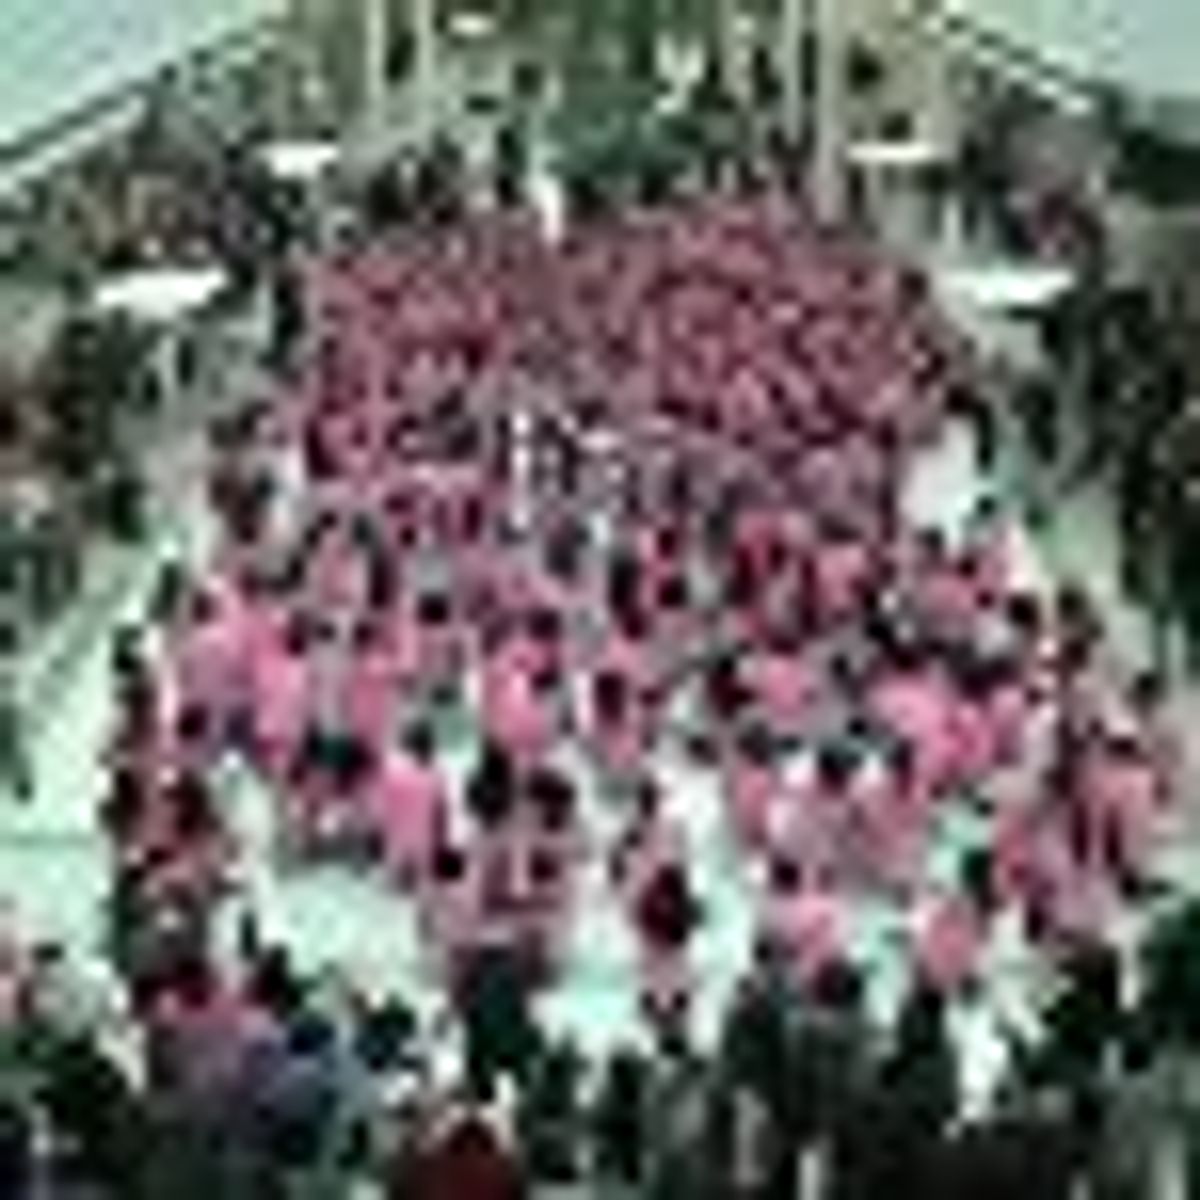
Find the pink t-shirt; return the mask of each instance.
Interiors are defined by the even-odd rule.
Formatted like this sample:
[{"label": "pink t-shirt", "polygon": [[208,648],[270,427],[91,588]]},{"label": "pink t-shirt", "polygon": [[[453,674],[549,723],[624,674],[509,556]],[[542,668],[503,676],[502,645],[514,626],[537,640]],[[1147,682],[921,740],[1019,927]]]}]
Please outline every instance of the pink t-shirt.
[{"label": "pink t-shirt", "polygon": [[882,680],[877,684],[872,700],[873,711],[887,726],[911,745],[916,757],[918,775],[935,787],[944,779],[945,772],[953,757],[951,737],[949,701],[944,685],[930,673],[891,676]]},{"label": "pink t-shirt", "polygon": [[393,751],[385,759],[372,790],[374,813],[383,837],[386,860],[394,870],[421,872],[427,867],[445,818],[446,795],[444,782],[435,767],[421,763],[397,751]]},{"label": "pink t-shirt", "polygon": [[848,921],[843,902],[833,893],[811,889],[788,894],[773,891],[768,897],[765,921],[767,935],[787,953],[801,981],[809,985],[821,976],[823,971],[843,959],[848,942]]},{"label": "pink t-shirt", "polygon": [[261,653],[256,664],[256,726],[272,768],[279,771],[286,765],[306,730],[312,713],[312,700],[308,662],[281,646],[268,653]]},{"label": "pink t-shirt", "polygon": [[738,757],[726,770],[726,792],[731,807],[734,826],[742,843],[748,847],[763,849],[769,844],[771,807],[779,792],[779,781],[776,771],[768,764],[757,764]]},{"label": "pink t-shirt", "polygon": [[398,697],[397,675],[395,665],[386,646],[376,646],[357,652],[349,663],[343,684],[345,712],[348,725],[372,747],[381,748],[387,744],[395,722]]},{"label": "pink t-shirt", "polygon": [[501,654],[487,670],[483,691],[483,720],[489,736],[508,748],[521,762],[534,762],[548,751],[553,739],[554,729],[550,706],[546,698],[540,695],[529,672],[516,665],[509,656]]},{"label": "pink t-shirt", "polygon": [[798,654],[763,652],[752,656],[747,664],[747,675],[765,716],[774,727],[794,734],[800,732],[810,712],[816,688],[815,681],[807,665]]},{"label": "pink t-shirt", "polygon": [[917,935],[916,955],[920,970],[926,980],[940,991],[947,993],[958,991],[974,976],[980,956],[984,932],[982,921],[970,905],[962,897],[944,897],[934,901],[920,923]]}]

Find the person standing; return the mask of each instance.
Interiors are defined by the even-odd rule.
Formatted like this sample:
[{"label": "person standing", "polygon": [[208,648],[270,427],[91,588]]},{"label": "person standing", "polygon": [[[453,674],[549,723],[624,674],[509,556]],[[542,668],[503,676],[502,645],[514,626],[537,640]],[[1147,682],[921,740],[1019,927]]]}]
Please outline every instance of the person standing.
[{"label": "person standing", "polygon": [[35,797],[35,778],[27,740],[28,731],[22,708],[16,664],[10,646],[0,643],[0,788],[11,793],[19,802],[28,803]]}]

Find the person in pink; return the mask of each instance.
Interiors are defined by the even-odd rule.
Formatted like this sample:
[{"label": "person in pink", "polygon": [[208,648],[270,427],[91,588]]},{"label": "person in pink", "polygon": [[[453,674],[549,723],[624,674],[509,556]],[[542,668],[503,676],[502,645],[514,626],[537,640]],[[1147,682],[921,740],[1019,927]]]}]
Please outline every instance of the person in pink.
[{"label": "person in pink", "polygon": [[837,622],[851,615],[862,598],[870,573],[870,558],[866,545],[847,530],[836,530],[836,536],[822,538],[815,549],[815,564],[818,606],[823,620]]},{"label": "person in pink", "polygon": [[218,751],[222,743],[222,735],[234,710],[243,659],[238,641],[238,627],[229,619],[229,607],[220,593],[202,589],[195,595],[183,629],[168,650],[169,669],[172,682],[173,710],[177,716],[192,711],[205,713],[212,750]]},{"label": "person in pink", "polygon": [[932,793],[939,791],[945,783],[951,758],[950,696],[933,663],[917,650],[904,649],[894,653],[891,662],[885,664],[873,685],[870,700],[871,714],[895,736],[907,742],[913,751],[915,772],[922,785]]},{"label": "person in pink", "polygon": [[973,628],[977,614],[976,597],[970,578],[947,546],[939,530],[931,530],[921,533],[917,550],[916,577],[912,582],[917,594],[919,609],[930,626],[951,637],[964,634]]},{"label": "person in pink", "polygon": [[797,983],[807,991],[835,964],[844,961],[849,933],[847,915],[843,903],[818,876],[806,883],[799,867],[788,858],[773,859],[769,865],[763,916],[763,932],[769,943],[780,950],[784,961],[790,965]]},{"label": "person in pink", "polygon": [[465,650],[456,599],[442,590],[433,590],[416,597],[411,629],[414,635],[419,685],[423,696],[432,700],[443,700],[458,692]]},{"label": "person in pink", "polygon": [[551,682],[521,663],[522,641],[506,641],[485,663],[482,691],[482,722],[487,737],[504,748],[522,765],[531,766],[542,760],[551,748],[556,733]]},{"label": "person in pink", "polygon": [[776,737],[793,741],[803,733],[812,711],[818,688],[816,673],[807,661],[799,639],[778,635],[768,640],[763,648],[749,655],[745,667],[747,682],[754,695],[754,705]]},{"label": "person in pink", "polygon": [[416,888],[418,918],[424,947],[443,981],[452,986],[459,966],[471,945],[478,914],[478,866],[467,848],[449,841],[434,847],[428,877]]},{"label": "person in pink", "polygon": [[310,667],[308,659],[309,637],[304,623],[298,618],[292,621],[279,640],[262,646],[255,662],[255,722],[261,767],[271,782],[281,787],[289,778],[312,718],[314,701]]},{"label": "person in pink", "polygon": [[343,703],[346,724],[371,750],[382,753],[388,747],[396,722],[399,703],[399,679],[395,661],[386,639],[383,618],[367,616],[358,626],[343,681]]},{"label": "person in pink", "polygon": [[943,995],[952,995],[960,992],[976,979],[986,931],[984,920],[967,896],[957,893],[947,893],[931,896],[923,912],[918,913],[915,934],[914,956],[918,971],[923,980]]},{"label": "person in pink", "polygon": [[410,729],[403,747],[394,749],[384,755],[370,789],[373,800],[373,815],[382,840],[384,864],[390,878],[406,889],[415,886],[428,876],[436,848],[444,842],[447,832],[447,800],[444,781],[436,765],[434,738],[426,726],[418,724]]},{"label": "person in pink", "polygon": [[771,737],[763,727],[755,725],[746,730],[732,750],[724,769],[724,787],[733,828],[743,849],[753,853],[764,851],[770,843],[771,810],[782,788]]},{"label": "person in pink", "polygon": [[646,759],[649,718],[646,703],[650,673],[643,641],[617,631],[606,642],[593,662],[583,720],[589,747],[612,785],[621,790],[633,785],[640,775]]},{"label": "person in pink", "polygon": [[1109,864],[1123,879],[1136,880],[1147,867],[1157,819],[1163,808],[1164,785],[1153,764],[1143,754],[1135,738],[1116,736],[1102,742],[1090,753],[1084,781],[1085,799],[1097,837],[1102,841]]}]

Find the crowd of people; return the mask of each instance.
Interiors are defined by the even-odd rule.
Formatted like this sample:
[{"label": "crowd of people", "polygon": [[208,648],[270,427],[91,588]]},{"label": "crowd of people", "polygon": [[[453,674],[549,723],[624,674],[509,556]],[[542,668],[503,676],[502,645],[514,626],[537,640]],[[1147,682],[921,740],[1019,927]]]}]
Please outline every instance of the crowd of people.
[{"label": "crowd of people", "polygon": [[[397,228],[307,264],[283,394],[213,428],[209,485],[219,542],[213,561],[169,573],[143,626],[123,632],[113,653],[117,697],[103,825],[112,850],[111,955],[137,1038],[126,1073],[42,998],[55,962],[10,938],[0,962],[0,1046],[30,1087],[0,1089],[0,1155],[15,1197],[37,1167],[111,1195],[342,1196],[366,1173],[396,1196],[510,1197],[556,1183],[641,1196],[921,1196],[1066,1195],[1086,1176],[1100,1195],[1149,1196],[1152,1152],[1102,1135],[1133,1084],[1155,1075],[1187,1029],[1191,987],[1175,943],[1144,986],[1121,933],[1159,894],[1154,852],[1177,789],[1178,759],[1158,679],[1121,673],[1099,615],[1078,588],[1040,593],[1018,576],[1009,512],[989,501],[957,532],[916,526],[904,509],[905,480],[950,421],[985,419],[966,355],[936,314],[921,277],[769,193],[629,207],[572,225],[550,243],[522,211]],[[417,915],[422,969],[380,997],[338,981],[305,980],[244,912],[231,940],[242,863],[223,769],[234,760],[272,797],[280,870],[331,856],[377,878]],[[537,1023],[536,1000],[568,984],[591,906],[617,910],[634,950],[628,979],[655,1050],[591,1064]],[[754,949],[715,1048],[697,1038],[698,944],[722,915],[707,892],[691,821],[695,777],[717,792],[730,862],[755,911]],[[981,1081],[958,1029],[963,1009],[998,1010],[1002,1065]],[[407,986],[445,995],[448,1080],[401,1000]],[[885,959],[902,980],[879,1005]],[[38,1152],[34,1118],[49,1126],[51,1150]]]}]

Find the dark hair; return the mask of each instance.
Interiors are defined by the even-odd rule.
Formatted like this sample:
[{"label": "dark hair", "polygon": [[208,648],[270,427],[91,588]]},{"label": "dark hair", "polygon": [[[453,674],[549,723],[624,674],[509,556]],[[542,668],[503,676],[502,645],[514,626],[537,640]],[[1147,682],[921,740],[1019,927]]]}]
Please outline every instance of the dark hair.
[{"label": "dark hair", "polygon": [[562,635],[562,618],[558,611],[548,605],[538,605],[532,609],[528,615],[528,628],[531,636],[540,641],[547,642],[557,641]]},{"label": "dark hair", "polygon": [[455,846],[443,844],[435,848],[432,856],[431,869],[434,880],[443,884],[459,882],[465,878],[467,867],[467,857],[463,850]]},{"label": "dark hair", "polygon": [[630,698],[629,684],[624,675],[617,671],[609,669],[603,669],[594,676],[592,689],[594,705],[601,720],[605,722],[617,722],[623,719],[626,714]]},{"label": "dark hair", "polygon": [[294,971],[289,951],[283,946],[273,945],[264,948],[257,953],[250,964],[246,988],[251,999],[275,1015],[283,1016],[295,1010],[303,1000],[303,988]]},{"label": "dark hair", "polygon": [[303,613],[292,613],[286,623],[284,633],[284,642],[287,652],[294,657],[303,656],[313,643],[313,630],[311,622]]},{"label": "dark hair", "polygon": [[177,719],[177,732],[181,740],[187,743],[195,743],[204,739],[209,735],[212,724],[208,710],[199,704],[190,704],[179,712]]},{"label": "dark hair", "polygon": [[705,687],[709,705],[719,719],[732,719],[743,709],[748,700],[747,690],[741,678],[736,655],[731,652],[721,654],[710,663],[705,673]]},{"label": "dark hair", "polygon": [[170,791],[177,831],[185,838],[199,837],[214,831],[219,822],[213,798],[205,781],[196,774],[186,773],[179,777]]},{"label": "dark hair", "polygon": [[858,754],[842,740],[825,742],[818,750],[816,758],[816,771],[821,783],[835,788],[845,786],[853,776],[858,765]]},{"label": "dark hair", "polygon": [[659,591],[659,602],[664,609],[679,610],[686,608],[689,600],[689,590],[687,580],[684,574],[673,570],[662,581]]},{"label": "dark hair", "polygon": [[548,536],[546,554],[547,567],[551,574],[561,580],[570,581],[577,577],[580,570],[584,545],[583,534],[570,523],[564,521],[553,527]]},{"label": "dark hair", "polygon": [[1147,708],[1156,706],[1165,699],[1167,692],[1167,685],[1161,674],[1152,670],[1146,670],[1138,673],[1131,682],[1129,691],[1131,699],[1138,707]]},{"label": "dark hair", "polygon": [[640,564],[628,550],[618,549],[610,562],[608,574],[608,600],[610,611],[619,619],[630,619],[638,611],[641,574]]},{"label": "dark hair", "polygon": [[452,611],[452,602],[449,595],[440,591],[426,592],[418,599],[417,608],[417,617],[420,622],[427,625],[444,625],[449,621]]},{"label": "dark hair", "polygon": [[531,854],[529,868],[533,881],[540,886],[546,886],[556,881],[562,875],[562,864],[557,855],[545,848],[536,848]]},{"label": "dark hair", "polygon": [[769,875],[772,888],[784,893],[795,893],[799,888],[802,881],[802,875],[798,865],[792,857],[782,856],[772,858],[769,867]]},{"label": "dark hair", "polygon": [[111,775],[107,797],[101,811],[101,821],[107,833],[119,841],[132,834],[145,810],[147,798],[144,781],[138,773],[126,767],[117,767]]},{"label": "dark hair", "polygon": [[993,854],[987,847],[980,847],[968,854],[962,866],[962,877],[964,889],[969,900],[982,913],[990,913],[995,910],[998,900],[995,884],[995,870]]},{"label": "dark hair", "polygon": [[861,974],[854,965],[844,960],[839,959],[822,966],[811,986],[811,995],[817,1005],[830,1011],[846,1014],[851,1014],[857,1011],[861,1004],[864,990]]},{"label": "dark hair", "polygon": [[494,826],[503,822],[512,812],[516,799],[516,772],[511,756],[498,744],[490,740],[484,744],[479,758],[466,786],[466,802],[469,810],[484,826]]},{"label": "dark hair", "polygon": [[757,766],[765,766],[774,762],[776,746],[772,733],[765,725],[758,721],[753,721],[740,732],[737,742],[738,751],[742,759]]},{"label": "dark hair", "polygon": [[560,831],[568,827],[575,813],[576,797],[574,787],[569,778],[553,768],[543,767],[531,772],[526,781],[526,795],[536,810],[544,826],[550,831]]},{"label": "dark hair", "polygon": [[183,955],[173,963],[164,982],[166,987],[180,1000],[190,1006],[198,1007],[210,1002],[214,995],[217,981],[212,967],[203,955],[197,952]]},{"label": "dark hair", "polygon": [[415,758],[422,762],[430,762],[436,754],[436,736],[432,726],[422,721],[414,721],[405,732],[404,744],[409,753]]}]

